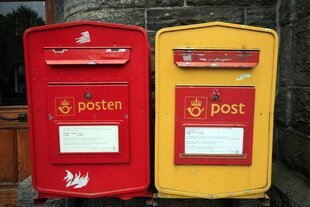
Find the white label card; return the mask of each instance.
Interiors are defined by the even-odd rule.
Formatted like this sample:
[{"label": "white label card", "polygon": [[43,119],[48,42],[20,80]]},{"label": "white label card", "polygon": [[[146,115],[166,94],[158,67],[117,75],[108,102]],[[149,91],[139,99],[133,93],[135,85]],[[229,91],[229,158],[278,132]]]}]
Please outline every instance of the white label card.
[{"label": "white label card", "polygon": [[64,153],[65,152],[119,152],[119,144],[118,125],[99,125],[101,126],[95,125],[97,126],[59,126],[59,134],[60,148],[60,152]]},{"label": "white label card", "polygon": [[185,154],[197,154],[220,155],[226,155],[230,154],[235,155],[241,155],[243,152],[243,146],[244,130],[243,128],[231,127],[232,128],[226,127],[185,127]]}]

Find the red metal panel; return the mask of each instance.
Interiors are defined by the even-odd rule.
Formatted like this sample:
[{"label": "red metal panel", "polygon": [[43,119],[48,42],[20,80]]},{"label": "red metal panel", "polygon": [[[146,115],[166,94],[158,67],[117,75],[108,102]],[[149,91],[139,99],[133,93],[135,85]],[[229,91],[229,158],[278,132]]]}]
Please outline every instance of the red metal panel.
[{"label": "red metal panel", "polygon": [[[128,84],[109,84],[91,85],[87,84],[85,85],[51,85],[47,87],[48,99],[48,113],[50,117],[50,125],[51,133],[49,133],[51,149],[51,158],[53,163],[63,164],[76,163],[129,163],[129,120],[123,117],[128,117]],[[119,152],[87,152],[61,153],[59,139],[60,141],[59,128],[61,126],[108,126],[113,125],[118,126],[118,132]],[[87,93],[91,96],[89,99],[84,98]],[[94,122],[93,117],[97,117]]]},{"label": "red metal panel", "polygon": [[124,64],[129,61],[130,57],[130,49],[125,47],[119,48],[103,48],[73,47],[68,47],[64,48],[44,48],[44,59],[48,65],[85,65],[108,64]]},{"label": "red metal panel", "polygon": [[[175,164],[191,164],[224,165],[250,165],[252,160],[253,125],[254,117],[255,87],[203,87],[177,86],[176,91],[175,146]],[[212,130],[217,128],[222,129],[234,130],[238,129],[243,133],[240,139],[241,153],[229,153],[229,151],[222,153],[210,153],[207,149],[215,150],[211,148],[221,149],[220,147],[226,149],[231,147],[225,145],[224,139],[213,137],[207,134],[193,141],[199,142],[199,148],[196,149],[198,153],[186,153],[186,132],[186,128],[197,130],[193,133],[202,133],[204,129]],[[227,143],[233,143],[230,139],[236,139],[230,137]],[[195,142],[191,145],[195,146]]]},{"label": "red metal panel", "polygon": [[[24,40],[29,118],[33,185],[41,196],[50,197],[62,196],[73,197],[91,197],[114,196],[124,198],[148,195],[147,189],[150,177],[149,138],[150,113],[149,108],[149,77],[150,73],[149,62],[150,53],[146,32],[140,27],[84,21],[80,22],[62,24],[31,28],[25,32]],[[90,147],[95,142],[99,146]],[[88,140],[93,140],[91,144]]]},{"label": "red metal panel", "polygon": [[212,67],[219,68],[217,67],[234,68],[253,68],[258,64],[259,60],[259,51],[255,50],[195,50],[188,50],[174,49],[174,62],[180,67]]}]

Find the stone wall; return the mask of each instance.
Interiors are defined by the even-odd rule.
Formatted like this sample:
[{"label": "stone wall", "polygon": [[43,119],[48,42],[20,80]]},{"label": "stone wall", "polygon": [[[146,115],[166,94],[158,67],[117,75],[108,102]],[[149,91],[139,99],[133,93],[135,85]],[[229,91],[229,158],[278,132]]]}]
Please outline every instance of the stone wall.
[{"label": "stone wall", "polygon": [[310,147],[310,110],[309,106],[310,100],[310,54],[310,2],[303,0],[282,0],[280,11],[280,29],[281,39],[279,57],[278,91],[276,105],[275,123],[279,131],[278,141],[279,145],[279,158],[286,164],[293,169],[299,172],[310,179],[310,155],[309,151]]},{"label": "stone wall", "polygon": [[310,184],[309,186],[310,177],[310,81],[310,2],[306,0],[280,0],[279,21],[280,43],[279,57],[278,80],[275,113],[274,159],[276,161],[273,166],[273,186],[271,190],[272,197],[275,199],[275,206],[310,206]]}]

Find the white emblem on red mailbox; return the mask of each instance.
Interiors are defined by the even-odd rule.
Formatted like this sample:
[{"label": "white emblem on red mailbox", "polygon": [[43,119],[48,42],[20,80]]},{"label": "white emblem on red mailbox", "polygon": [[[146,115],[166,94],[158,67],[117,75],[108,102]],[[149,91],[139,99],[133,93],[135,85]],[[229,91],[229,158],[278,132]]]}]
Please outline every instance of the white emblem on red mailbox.
[{"label": "white emblem on red mailbox", "polygon": [[90,35],[88,31],[83,31],[85,32],[81,32],[81,37],[75,39],[77,44],[81,44],[89,42],[91,42],[90,37]]},{"label": "white emblem on red mailbox", "polygon": [[64,178],[64,181],[68,182],[67,183],[66,187],[72,187],[76,189],[77,188],[81,188],[87,185],[89,180],[88,171],[85,176],[81,176],[81,175],[80,171],[74,175],[68,170],[65,170],[67,174],[66,175]]}]

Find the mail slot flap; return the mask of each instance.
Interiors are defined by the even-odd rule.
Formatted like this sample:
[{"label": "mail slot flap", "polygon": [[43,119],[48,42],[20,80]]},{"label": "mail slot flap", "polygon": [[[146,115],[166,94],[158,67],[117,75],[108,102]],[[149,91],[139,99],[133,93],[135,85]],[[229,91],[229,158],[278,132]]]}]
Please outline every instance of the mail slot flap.
[{"label": "mail slot flap", "polygon": [[108,64],[124,64],[129,61],[130,57],[130,48],[126,47],[118,48],[95,47],[97,48],[81,47],[68,47],[64,48],[44,48],[44,54],[45,62],[49,65],[85,65]]},{"label": "mail slot flap", "polygon": [[259,60],[259,50],[216,50],[207,49],[209,50],[183,49],[174,49],[174,62],[180,67],[217,67],[240,68],[253,68],[258,64]]}]

